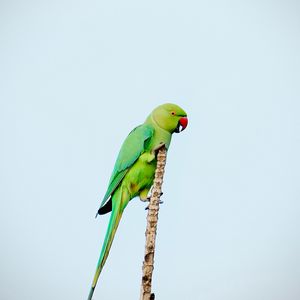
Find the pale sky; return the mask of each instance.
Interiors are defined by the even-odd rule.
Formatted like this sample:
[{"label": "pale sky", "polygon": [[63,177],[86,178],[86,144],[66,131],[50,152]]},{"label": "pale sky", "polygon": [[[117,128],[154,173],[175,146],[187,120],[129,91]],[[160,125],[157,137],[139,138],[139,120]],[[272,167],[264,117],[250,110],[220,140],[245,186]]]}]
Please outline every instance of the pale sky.
[{"label": "pale sky", "polygon": [[[53,1],[11,0],[0,3],[0,181],[0,300],[83,300],[87,298],[108,221],[109,216],[94,217],[107,186],[120,145],[133,127],[143,122],[152,109],[165,102],[173,102],[183,107],[189,115],[189,126],[183,133],[174,135],[168,156],[159,221],[153,287],[157,299],[226,300],[298,300],[300,296],[300,201],[299,171],[300,167],[300,5],[298,1],[170,1],[73,1],[67,0]],[[94,300],[139,299],[146,221],[145,204],[134,198],[126,208],[108,259],[95,290]]]}]

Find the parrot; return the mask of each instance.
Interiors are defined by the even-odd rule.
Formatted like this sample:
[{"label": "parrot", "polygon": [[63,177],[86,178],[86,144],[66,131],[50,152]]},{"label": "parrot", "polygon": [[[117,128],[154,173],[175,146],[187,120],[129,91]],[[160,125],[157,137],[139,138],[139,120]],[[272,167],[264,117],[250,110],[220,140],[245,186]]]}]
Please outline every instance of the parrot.
[{"label": "parrot", "polygon": [[143,201],[149,201],[148,194],[152,187],[156,168],[158,151],[161,147],[165,147],[167,151],[171,141],[172,134],[181,132],[188,126],[188,120],[186,112],[176,104],[166,103],[155,108],[146,119],[144,123],[138,126],[132,130],[124,141],[116,160],[112,174],[109,181],[108,187],[95,217],[111,212],[109,222],[97,265],[95,273],[87,300],[91,300],[100,274],[103,268],[107,258],[117,229],[123,212],[130,200],[138,196]]}]

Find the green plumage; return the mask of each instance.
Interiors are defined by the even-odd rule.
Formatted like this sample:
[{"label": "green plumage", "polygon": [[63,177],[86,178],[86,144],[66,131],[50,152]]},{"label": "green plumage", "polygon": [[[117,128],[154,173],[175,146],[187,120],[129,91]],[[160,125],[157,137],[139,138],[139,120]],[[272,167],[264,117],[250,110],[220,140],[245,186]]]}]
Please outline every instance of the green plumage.
[{"label": "green plumage", "polygon": [[163,144],[168,150],[171,140],[172,132],[179,132],[180,125],[185,128],[187,124],[186,113],[178,106],[174,104],[165,104],[158,107],[149,115],[144,124],[141,125],[132,130],[124,142],[117,158],[109,183],[107,191],[98,210],[98,214],[103,214],[112,211],[108,227],[100,255],[88,300],[91,300],[97,282],[108,255],[113,239],[123,212],[130,200],[139,195],[141,200],[146,201],[148,193],[153,183],[156,166],[156,152]]}]

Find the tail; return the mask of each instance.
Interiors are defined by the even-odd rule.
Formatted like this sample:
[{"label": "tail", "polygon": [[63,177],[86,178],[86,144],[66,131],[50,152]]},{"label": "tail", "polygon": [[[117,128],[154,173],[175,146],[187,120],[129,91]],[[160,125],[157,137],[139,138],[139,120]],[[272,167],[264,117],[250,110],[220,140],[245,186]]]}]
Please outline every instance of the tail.
[{"label": "tail", "polygon": [[92,298],[98,279],[101,272],[108,256],[113,240],[121,218],[123,211],[127,204],[129,200],[124,202],[124,194],[121,190],[123,189],[121,188],[114,193],[112,201],[112,211],[109,223],[104,241],[94,277],[91,288],[89,293],[88,300],[92,300]]}]

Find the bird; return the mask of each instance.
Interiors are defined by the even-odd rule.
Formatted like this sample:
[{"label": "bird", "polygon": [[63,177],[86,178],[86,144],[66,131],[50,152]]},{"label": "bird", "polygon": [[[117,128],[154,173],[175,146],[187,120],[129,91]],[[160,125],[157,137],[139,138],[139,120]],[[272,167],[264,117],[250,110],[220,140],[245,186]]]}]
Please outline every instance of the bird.
[{"label": "bird", "polygon": [[155,108],[146,119],[144,123],[138,126],[131,131],[123,143],[115,163],[113,171],[109,181],[108,187],[95,217],[111,212],[109,223],[107,229],[89,294],[88,300],[91,300],[100,274],[103,268],[107,258],[117,229],[123,212],[130,200],[138,196],[143,201],[149,201],[148,195],[153,183],[157,161],[157,153],[160,148],[164,147],[168,150],[171,142],[172,134],[181,132],[188,126],[188,120],[186,112],[176,104],[166,103]]}]

